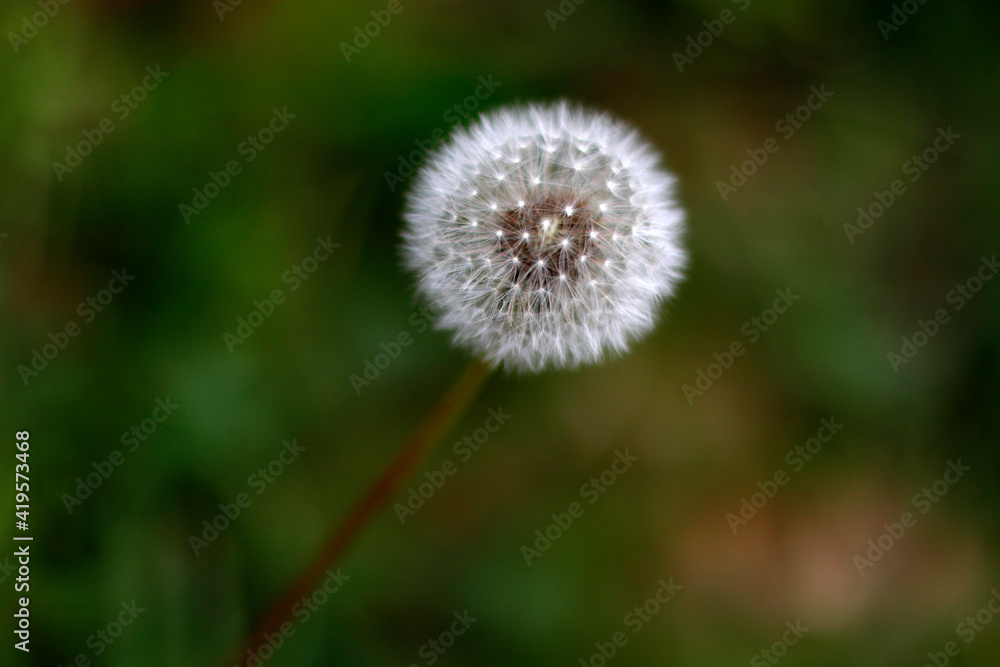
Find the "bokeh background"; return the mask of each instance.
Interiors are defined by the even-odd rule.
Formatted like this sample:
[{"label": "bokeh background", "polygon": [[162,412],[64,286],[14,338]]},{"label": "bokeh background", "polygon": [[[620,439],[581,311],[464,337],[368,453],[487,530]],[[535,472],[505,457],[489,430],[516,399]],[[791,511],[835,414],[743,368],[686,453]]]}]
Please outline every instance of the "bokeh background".
[{"label": "bokeh background", "polygon": [[[387,2],[70,0],[28,38],[37,2],[7,0],[0,9],[0,306],[2,310],[0,570],[4,665],[67,665],[81,655],[99,665],[221,665],[238,648],[251,626],[312,558],[342,515],[470,360],[440,332],[422,329],[410,278],[399,267],[397,243],[404,186],[388,186],[412,151],[458,120],[454,111],[490,75],[501,85],[469,108],[486,109],[515,101],[568,98],[607,109],[635,124],[665,155],[688,213],[691,272],[655,332],[623,358],[576,371],[493,377],[412,481],[415,486],[450,458],[459,470],[404,524],[390,508],[377,518],[341,565],[350,578],[265,664],[269,665],[475,665],[601,665],[596,646],[623,630],[628,638],[609,665],[762,665],[790,621],[810,628],[796,644],[774,649],[783,665],[923,665],[953,640],[960,650],[947,664],[987,667],[1000,659],[1000,618],[968,637],[957,626],[985,608],[1000,580],[1000,493],[997,446],[1000,369],[1000,280],[989,281],[959,312],[947,296],[998,252],[998,13],[990,2],[926,2],[890,33],[892,2],[808,1],[571,2],[402,0],[401,11],[347,62],[343,49]],[[13,650],[13,494],[14,433],[31,432],[31,654]],[[528,567],[522,551],[626,448],[639,460]],[[781,148],[724,202],[717,184],[771,136]],[[254,502],[196,557],[189,539],[242,492]],[[789,480],[735,535],[726,517],[780,469]],[[277,288],[288,298],[232,353],[223,337]],[[887,357],[942,307],[951,320],[895,372]],[[853,243],[843,229],[898,178],[907,190]],[[861,575],[855,558],[908,510],[917,522]],[[703,394],[689,399],[682,390],[737,340],[747,349]],[[798,472],[784,458],[831,417],[844,427]],[[625,617],[671,578],[682,590],[634,635]],[[948,127],[961,137],[914,183],[902,169]],[[306,450],[258,495],[249,478],[293,439]],[[491,407],[512,415],[467,462],[451,446],[482,426]],[[116,449],[125,461],[70,513],[65,498]],[[404,331],[413,342],[359,392],[350,380]],[[340,245],[294,292],[282,276],[314,251],[319,236]],[[971,469],[924,514],[913,501],[958,459]],[[187,222],[181,209],[232,159],[242,170]],[[120,439],[168,398],[180,406],[131,453]],[[807,100],[813,85],[834,95],[788,138],[775,125]],[[294,117],[251,162],[239,146],[285,107]],[[752,343],[742,328],[770,307],[779,288],[800,298]],[[18,370],[72,321],[81,328],[36,377]],[[115,127],[68,174],[53,166],[108,117]],[[679,72],[676,59],[725,9],[734,20]],[[141,83],[148,67],[169,73],[123,119],[114,101]],[[77,305],[97,297],[123,267],[136,278],[88,321]],[[425,649],[465,609],[477,620],[441,657]],[[132,601],[145,610],[109,645],[94,639]]]}]

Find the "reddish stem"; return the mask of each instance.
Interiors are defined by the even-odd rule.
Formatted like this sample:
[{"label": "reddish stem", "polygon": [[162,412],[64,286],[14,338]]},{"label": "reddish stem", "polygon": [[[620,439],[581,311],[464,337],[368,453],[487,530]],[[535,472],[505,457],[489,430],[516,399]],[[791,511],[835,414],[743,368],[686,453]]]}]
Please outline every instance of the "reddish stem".
[{"label": "reddish stem", "polygon": [[256,649],[262,642],[265,634],[277,632],[291,616],[294,605],[314,591],[323,576],[343,555],[374,517],[396,494],[418,465],[431,451],[466,405],[473,399],[488,373],[488,368],[476,360],[464,372],[376,479],[370,485],[362,498],[331,535],[320,553],[283,596],[272,605],[234,660],[226,663],[227,666],[241,665],[248,649]]}]

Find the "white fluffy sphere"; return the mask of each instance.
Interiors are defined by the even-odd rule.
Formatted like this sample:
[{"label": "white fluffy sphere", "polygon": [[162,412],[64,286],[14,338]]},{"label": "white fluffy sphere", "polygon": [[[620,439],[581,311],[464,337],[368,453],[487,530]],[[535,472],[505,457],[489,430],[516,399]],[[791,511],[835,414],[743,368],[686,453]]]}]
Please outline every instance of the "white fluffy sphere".
[{"label": "white fluffy sphere", "polygon": [[437,312],[439,328],[452,330],[455,341],[488,361],[521,371],[538,371],[546,367],[570,367],[599,360],[608,352],[620,353],[654,326],[661,301],[672,294],[687,260],[681,242],[684,214],[674,201],[674,177],[661,169],[657,152],[630,127],[613,117],[563,103],[502,108],[480,116],[468,129],[457,129],[445,145],[430,155],[415,179],[406,203],[403,253],[406,265],[416,273],[419,291]]}]

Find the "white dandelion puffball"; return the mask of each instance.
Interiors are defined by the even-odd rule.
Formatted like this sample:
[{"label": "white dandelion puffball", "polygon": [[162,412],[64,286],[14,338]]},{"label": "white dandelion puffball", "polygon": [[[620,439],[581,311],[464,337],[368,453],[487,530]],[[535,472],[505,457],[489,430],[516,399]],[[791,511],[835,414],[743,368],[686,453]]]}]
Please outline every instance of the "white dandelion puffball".
[{"label": "white dandelion puffball", "polygon": [[404,212],[403,252],[405,264],[418,276],[417,290],[437,313],[437,327],[453,331],[455,341],[491,363],[520,371],[539,371],[546,367],[571,367],[600,360],[607,352],[620,353],[654,326],[661,301],[670,296],[681,277],[687,258],[681,242],[684,213],[673,201],[675,178],[659,167],[659,155],[637,132],[616,118],[564,103],[540,105],[516,105],[484,114],[467,129],[457,129],[445,145],[430,154],[415,179]]}]

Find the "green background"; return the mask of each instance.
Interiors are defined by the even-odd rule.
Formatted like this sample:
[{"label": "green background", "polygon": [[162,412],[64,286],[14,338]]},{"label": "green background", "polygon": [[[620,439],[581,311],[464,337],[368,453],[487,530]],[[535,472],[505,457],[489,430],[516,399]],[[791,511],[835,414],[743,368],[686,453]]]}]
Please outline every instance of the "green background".
[{"label": "green background", "polygon": [[[479,108],[564,97],[610,111],[636,125],[662,152],[688,212],[689,275],[653,333],[626,356],[599,366],[528,376],[494,375],[411,483],[453,459],[459,470],[405,523],[383,511],[340,565],[350,578],[267,665],[425,665],[421,649],[465,609],[477,620],[436,665],[579,665],[620,630],[629,638],[609,665],[746,665],[797,620],[811,629],[779,661],[784,665],[921,665],[952,640],[962,648],[949,665],[995,665],[1000,654],[1000,618],[965,643],[955,629],[999,588],[998,382],[1000,378],[1000,281],[989,282],[958,312],[947,296],[998,251],[998,13],[990,2],[927,2],[885,39],[879,24],[893,13],[891,2],[791,1],[645,3],[587,0],[551,26],[559,2],[410,0],[349,63],[341,50],[386,2],[242,2],[221,18],[210,1],[72,0],[15,50],[10,38],[39,5],[11,0],[0,9],[0,358],[0,564],[12,552],[14,432],[31,432],[31,654],[13,650],[14,575],[0,570],[0,665],[64,665],[94,650],[87,639],[134,599],[144,610],[94,665],[222,665],[270,604],[314,556],[333,527],[469,361],[441,332],[413,326],[422,316],[396,250],[404,188],[388,188],[386,177],[423,141],[451,127],[449,110],[475,92],[480,75],[501,83]],[[640,459],[529,567],[520,551],[625,449]],[[70,514],[63,499],[168,397],[181,406]],[[244,491],[254,502],[196,558],[188,539]],[[725,517],[781,469],[790,479],[735,536]],[[232,354],[222,337],[276,288],[288,297]],[[861,577],[853,560],[908,510],[917,523]],[[896,373],[886,358],[942,307],[951,320]],[[717,184],[771,136],[781,148],[724,202]],[[179,208],[234,158],[242,171],[187,225]],[[907,190],[853,244],[843,229],[898,178]],[[683,589],[635,635],[623,619],[670,577]],[[404,330],[414,341],[359,394],[349,380]],[[259,496],[247,480],[293,439],[307,449]],[[689,401],[682,390],[737,340],[747,348],[704,394]],[[71,321],[82,329],[27,385],[18,369]],[[89,323],[76,311],[124,266],[136,279]],[[499,407],[512,417],[466,462],[451,449]],[[281,278],[328,236],[341,246],[294,292]],[[971,469],[924,515],[912,500],[958,459]],[[785,460],[831,416],[844,427],[800,471]],[[961,137],[914,183],[902,169],[948,127]],[[284,107],[296,117],[249,163],[238,147]],[[169,74],[124,120],[110,106],[158,65]],[[800,296],[753,344],[741,329],[771,305],[779,288]],[[673,58],[727,8],[735,19],[681,71]],[[814,85],[833,96],[787,139],[774,125],[807,100]],[[106,117],[115,127],[69,174],[52,168]]]}]

